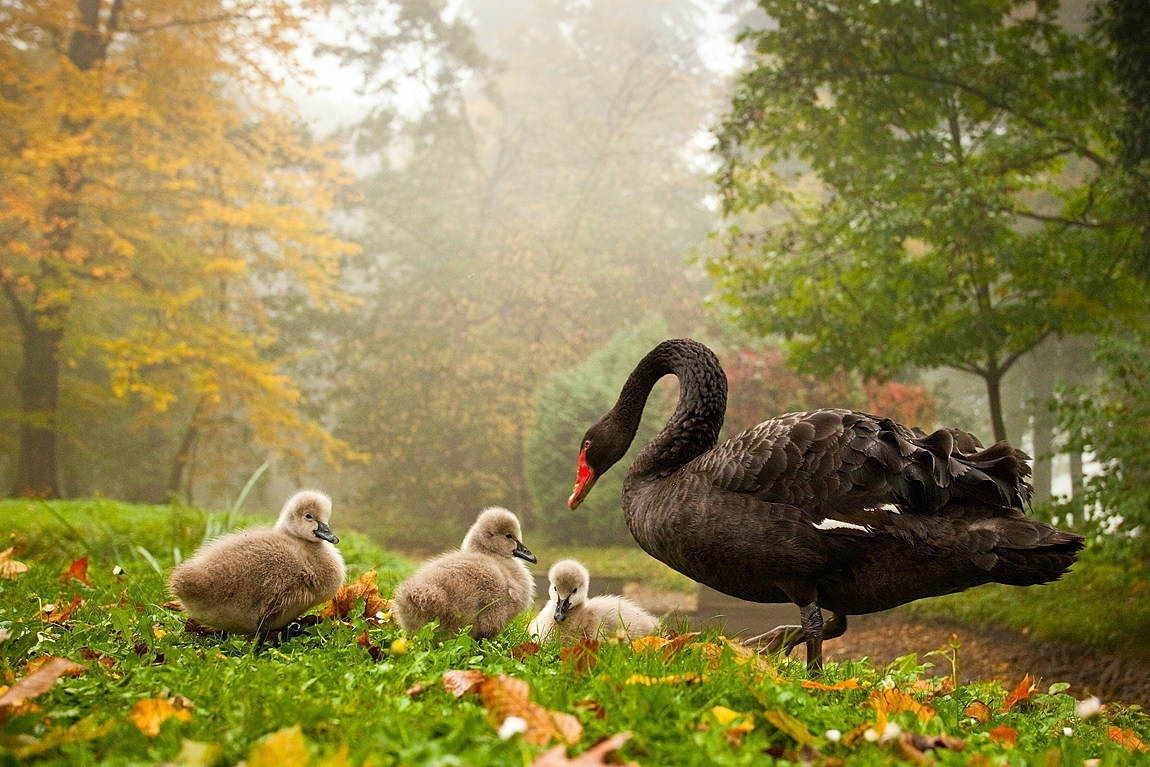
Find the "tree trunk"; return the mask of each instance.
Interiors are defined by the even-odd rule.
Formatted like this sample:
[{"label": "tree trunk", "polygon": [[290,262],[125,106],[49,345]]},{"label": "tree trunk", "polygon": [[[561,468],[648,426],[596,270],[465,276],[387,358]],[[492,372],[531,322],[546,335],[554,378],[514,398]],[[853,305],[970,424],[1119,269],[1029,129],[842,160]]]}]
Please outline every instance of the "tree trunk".
[{"label": "tree trunk", "polygon": [[59,351],[64,329],[51,325],[42,328],[33,314],[31,323],[23,327],[23,364],[18,377],[23,422],[21,426],[20,447],[15,491],[17,495],[29,497],[55,497],[59,495],[56,446],[59,369]]},{"label": "tree trunk", "polygon": [[[1036,501],[1041,502],[1049,501],[1052,497],[1055,418],[1051,407],[1054,391],[1056,370],[1053,364],[1044,364],[1043,359],[1033,359],[1035,370],[1032,379],[1034,390],[1033,416],[1034,430],[1034,465],[1033,483]],[[1049,348],[1053,345],[1048,341],[1040,350]]]},{"label": "tree trunk", "polygon": [[173,462],[166,489],[167,502],[179,494],[185,470],[190,462],[198,438],[203,399],[196,404]]},{"label": "tree trunk", "polygon": [[1002,372],[995,367],[991,367],[984,375],[987,389],[988,403],[995,442],[1007,440],[1007,433],[1003,414],[1001,386],[1002,380]]}]

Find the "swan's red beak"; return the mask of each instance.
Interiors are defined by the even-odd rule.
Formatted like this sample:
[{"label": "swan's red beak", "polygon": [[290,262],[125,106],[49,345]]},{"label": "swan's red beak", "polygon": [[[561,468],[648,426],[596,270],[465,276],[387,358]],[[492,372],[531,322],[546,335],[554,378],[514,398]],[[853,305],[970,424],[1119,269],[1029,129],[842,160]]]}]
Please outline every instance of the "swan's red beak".
[{"label": "swan's red beak", "polygon": [[579,455],[579,459],[576,482],[572,493],[568,500],[568,507],[573,510],[579,506],[593,486],[596,480],[595,472],[587,465],[586,458],[586,448],[583,448]]}]

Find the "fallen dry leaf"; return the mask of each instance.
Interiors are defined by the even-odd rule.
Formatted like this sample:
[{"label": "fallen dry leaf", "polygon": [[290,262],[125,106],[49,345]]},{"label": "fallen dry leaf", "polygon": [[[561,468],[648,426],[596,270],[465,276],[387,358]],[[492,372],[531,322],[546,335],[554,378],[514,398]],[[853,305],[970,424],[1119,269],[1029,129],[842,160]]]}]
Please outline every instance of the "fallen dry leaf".
[{"label": "fallen dry leaf", "polygon": [[115,658],[109,655],[85,647],[80,649],[80,655],[86,660],[95,661],[104,668],[110,670],[115,664]]},{"label": "fallen dry leaf", "polygon": [[43,621],[62,625],[69,619],[76,610],[84,604],[84,600],[78,595],[74,595],[68,605],[61,608],[57,605],[46,605],[38,617]]},{"label": "fallen dry leaf", "polygon": [[594,668],[598,662],[598,652],[600,645],[599,640],[581,639],[577,644],[561,649],[559,655],[560,659],[564,665],[580,673],[584,673]]},{"label": "fallen dry leaf", "polygon": [[1017,743],[1019,733],[1010,726],[1002,725],[991,730],[989,734],[992,741],[1006,748],[1013,748]]},{"label": "fallen dry leaf", "polygon": [[512,648],[511,653],[512,657],[518,660],[537,654],[541,648],[536,642],[525,642]]},{"label": "fallen dry leaf", "polygon": [[87,555],[73,561],[65,572],[61,574],[60,579],[63,583],[72,578],[86,585],[91,585],[87,575],[89,561]]},{"label": "fallen dry leaf", "polygon": [[1032,692],[1036,689],[1036,685],[1032,682],[1029,674],[1026,674],[1013,691],[1007,695],[1004,701],[1003,708],[1004,713],[1008,712],[1017,704],[1029,698]]},{"label": "fallen dry leaf", "polygon": [[366,630],[357,637],[357,644],[366,648],[372,660],[379,661],[383,655],[383,651],[381,647],[371,642],[368,632]]},{"label": "fallen dry leaf", "polygon": [[[569,758],[566,754],[565,746],[557,746],[539,756],[532,762],[531,767],[600,767],[615,763],[608,761],[608,757],[624,745],[631,736],[630,732],[624,732],[612,736],[603,740],[578,756]],[[628,762],[624,767],[638,767],[637,762]]]},{"label": "fallen dry leaf", "polygon": [[662,648],[670,644],[670,640],[659,636],[650,635],[637,638],[631,642],[631,649],[636,652],[645,652],[650,650]]},{"label": "fallen dry leaf", "polygon": [[780,708],[764,712],[764,718],[773,725],[800,744],[807,744],[816,740],[805,724]]},{"label": "fallen dry leaf", "polygon": [[[185,608],[182,602],[178,600],[170,600],[163,603],[162,607],[172,611],[183,612]],[[188,743],[193,741],[184,741]]]},{"label": "fallen dry leaf", "polygon": [[373,569],[364,573],[353,583],[342,586],[326,607],[320,614],[323,618],[346,620],[359,599],[364,599],[363,617],[378,626],[390,620],[391,603],[379,595],[376,579],[377,571]]},{"label": "fallen dry leaf", "polygon": [[76,722],[69,727],[53,729],[43,737],[11,747],[10,752],[18,760],[24,760],[66,744],[94,740],[105,736],[115,728],[117,721],[111,720],[98,724],[95,716],[89,716]]},{"label": "fallen dry leaf", "polygon": [[742,713],[720,705],[712,707],[710,714],[720,726],[724,727],[724,736],[729,743],[734,746],[740,746],[744,735],[754,730],[754,718],[752,713]]},{"label": "fallen dry leaf", "polygon": [[20,711],[18,711],[26,702],[39,696],[48,691],[61,677],[78,675],[85,671],[86,667],[66,659],[47,655],[32,668],[33,661],[29,663],[30,670],[27,676],[16,682],[0,696],[0,722]]},{"label": "fallen dry leaf", "polygon": [[190,721],[191,713],[186,709],[177,707],[168,699],[150,698],[137,701],[132,708],[129,714],[129,719],[146,735],[150,737],[157,737],[164,722],[173,717],[180,721]]},{"label": "fallen dry leaf", "polygon": [[1109,726],[1108,735],[1110,739],[1122,746],[1129,752],[1145,752],[1148,748],[1146,744],[1133,731],[1115,726]]},{"label": "fallen dry leaf", "polygon": [[963,711],[963,715],[976,719],[979,723],[984,724],[988,722],[992,715],[992,711],[988,705],[978,700],[973,700]]},{"label": "fallen dry leaf", "polygon": [[940,749],[959,751],[965,747],[965,742],[958,738],[947,735],[927,735],[915,733],[902,732],[898,740],[898,745],[904,756],[913,763],[920,765],[933,764],[933,760],[924,752],[931,750]]},{"label": "fallen dry leaf", "polygon": [[307,765],[310,755],[299,724],[287,728],[281,729],[266,736],[252,746],[245,761],[247,767],[284,767],[288,765]]},{"label": "fallen dry leaf", "polygon": [[803,680],[802,687],[810,689],[829,691],[848,690],[859,689],[858,679],[853,678],[829,685],[811,680]]},{"label": "fallen dry leaf", "polygon": [[29,566],[12,558],[15,547],[10,547],[0,552],[0,577],[13,580],[29,570]]},{"label": "fallen dry leaf", "polygon": [[482,672],[477,670],[449,670],[444,673],[442,681],[445,690],[457,698],[475,690],[480,683],[487,679],[486,675]]},{"label": "fallen dry leaf", "polygon": [[518,717],[526,722],[526,729],[523,733],[523,740],[536,745],[544,745],[556,739],[574,744],[582,737],[582,725],[577,718],[569,714],[550,710],[529,700],[530,688],[526,681],[503,675],[484,679],[479,686],[479,693],[484,706],[488,711],[489,722],[498,729],[508,717]]},{"label": "fallen dry leaf", "polygon": [[162,767],[211,767],[219,761],[224,749],[220,744],[194,741],[183,738],[181,742],[181,750],[171,762],[165,763]]},{"label": "fallen dry leaf", "polygon": [[889,714],[905,711],[912,711],[920,721],[926,721],[935,716],[935,711],[930,707],[920,703],[906,693],[895,688],[884,690],[875,690],[871,692],[867,702],[876,712],[879,717],[875,728],[881,732],[885,726]]},{"label": "fallen dry leaf", "polygon": [[693,672],[688,672],[680,674],[670,675],[662,677],[654,677],[638,674],[633,674],[625,680],[625,684],[630,685],[638,684],[648,686],[662,684],[690,684],[706,681],[706,676]]},{"label": "fallen dry leaf", "polygon": [[413,685],[405,690],[405,694],[411,697],[415,697],[424,693],[429,688],[431,683],[424,682],[420,682]]},{"label": "fallen dry leaf", "polygon": [[592,699],[584,699],[574,703],[573,706],[576,710],[586,711],[594,715],[596,719],[603,720],[606,718],[606,708],[598,702]]}]

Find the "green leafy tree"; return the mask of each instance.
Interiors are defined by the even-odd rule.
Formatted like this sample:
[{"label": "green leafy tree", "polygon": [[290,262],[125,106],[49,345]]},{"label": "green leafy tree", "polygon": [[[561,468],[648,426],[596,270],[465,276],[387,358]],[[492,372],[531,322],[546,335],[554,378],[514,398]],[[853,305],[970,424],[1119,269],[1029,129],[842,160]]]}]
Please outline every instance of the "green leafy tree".
[{"label": "green leafy tree", "polygon": [[807,371],[857,370],[869,377],[883,377],[908,366],[952,368],[982,378],[995,439],[1007,438],[1001,391],[1004,375],[1049,335],[1084,330],[1122,305],[1137,303],[1136,290],[1122,279],[1133,249],[1132,222],[1121,208],[1117,106],[1119,98],[1107,47],[1098,36],[1074,34],[1058,22],[1058,3],[991,0],[960,2],[881,0],[763,0],[758,4],[774,24],[744,33],[752,64],[738,82],[731,109],[717,131],[718,181],[728,222],[722,252],[708,258],[709,271],[734,318],[753,331],[785,333],[793,359]]}]

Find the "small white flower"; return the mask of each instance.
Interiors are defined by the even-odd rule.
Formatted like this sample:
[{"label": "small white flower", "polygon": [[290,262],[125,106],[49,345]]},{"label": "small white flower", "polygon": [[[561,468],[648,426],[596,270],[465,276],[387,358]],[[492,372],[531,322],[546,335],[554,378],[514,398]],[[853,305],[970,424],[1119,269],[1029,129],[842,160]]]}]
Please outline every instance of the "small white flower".
[{"label": "small white flower", "polygon": [[876,742],[879,738],[879,734],[876,730],[872,728],[868,728],[864,733],[864,739],[869,742]]},{"label": "small white flower", "polygon": [[898,737],[902,733],[901,728],[896,722],[888,722],[885,726],[880,740],[885,743]]},{"label": "small white flower", "polygon": [[1062,731],[1064,736],[1068,737],[1073,735],[1073,730],[1072,728],[1067,726],[1068,727],[1064,727]]},{"label": "small white flower", "polygon": [[841,730],[836,729],[831,729],[826,731],[825,736],[829,741],[834,742],[839,742],[842,736]]},{"label": "small white flower", "polygon": [[883,689],[888,690],[892,689],[896,686],[894,681],[891,676],[888,675],[882,680],[881,685]]},{"label": "small white flower", "polygon": [[122,575],[124,571],[122,567],[116,564],[112,570],[112,574],[116,576]]},{"label": "small white flower", "polygon": [[527,723],[525,719],[515,716],[508,716],[502,723],[498,730],[498,736],[503,740],[507,740],[515,735],[526,732],[527,728]]},{"label": "small white flower", "polygon": [[1077,716],[1081,719],[1086,719],[1091,717],[1098,713],[1102,707],[1102,703],[1098,697],[1093,696],[1079,702],[1076,710]]},{"label": "small white flower", "polygon": [[43,606],[42,611],[46,614],[50,614],[56,609],[56,605],[54,603],[50,603]]}]

